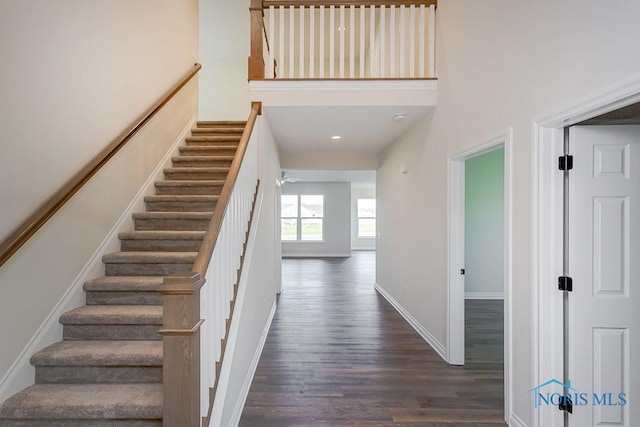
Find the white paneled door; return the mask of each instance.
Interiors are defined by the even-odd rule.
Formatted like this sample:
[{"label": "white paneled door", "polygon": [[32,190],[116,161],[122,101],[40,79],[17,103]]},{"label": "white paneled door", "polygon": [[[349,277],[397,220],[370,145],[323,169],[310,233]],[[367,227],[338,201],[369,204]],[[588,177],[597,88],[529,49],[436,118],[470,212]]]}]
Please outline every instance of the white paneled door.
[{"label": "white paneled door", "polygon": [[573,169],[569,175],[569,274],[573,280],[573,291],[569,293],[569,377],[572,388],[573,413],[568,417],[571,427],[600,426],[640,426],[640,125],[618,126],[575,126],[570,129],[570,152],[574,157]]}]

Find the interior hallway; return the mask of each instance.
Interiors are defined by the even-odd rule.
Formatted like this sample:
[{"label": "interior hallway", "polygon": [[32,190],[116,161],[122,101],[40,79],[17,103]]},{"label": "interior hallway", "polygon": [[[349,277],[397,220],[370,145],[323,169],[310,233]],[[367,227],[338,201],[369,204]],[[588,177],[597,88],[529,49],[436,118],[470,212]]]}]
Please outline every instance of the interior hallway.
[{"label": "interior hallway", "polygon": [[375,252],[355,252],[349,259],[283,259],[283,277],[284,289],[278,300],[278,307],[247,399],[240,426],[339,426],[343,425],[410,426],[504,426],[502,399],[503,368],[501,350],[497,360],[491,360],[502,345],[495,324],[502,321],[491,313],[491,307],[475,316],[471,315],[467,323],[468,365],[464,367],[451,366],[445,363],[396,311],[372,288],[375,281]]}]

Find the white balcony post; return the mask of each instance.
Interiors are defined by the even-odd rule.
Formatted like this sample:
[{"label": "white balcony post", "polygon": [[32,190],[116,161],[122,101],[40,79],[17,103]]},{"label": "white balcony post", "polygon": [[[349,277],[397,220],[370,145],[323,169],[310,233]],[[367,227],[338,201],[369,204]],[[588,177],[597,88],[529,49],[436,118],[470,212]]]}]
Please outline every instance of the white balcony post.
[{"label": "white balcony post", "polygon": [[339,22],[339,74],[340,78],[345,78],[345,35],[346,31],[345,24],[345,6],[341,5],[339,9],[340,14],[339,17],[340,21]]},{"label": "white balcony post", "polygon": [[395,40],[396,32],[395,28],[396,26],[396,10],[395,5],[391,5],[390,9],[389,26],[390,51],[389,54],[389,77],[393,78],[396,77],[395,65],[396,63],[396,44]]},{"label": "white balcony post", "polygon": [[428,40],[429,46],[429,51],[428,49],[429,57],[428,63],[429,69],[429,73],[428,77],[436,77],[435,54],[435,24],[435,7],[432,3],[429,8],[429,36]]},{"label": "white balcony post", "polygon": [[319,78],[324,78],[325,74],[325,7],[321,5],[319,9]]},{"label": "white balcony post", "polygon": [[284,77],[284,72],[285,68],[284,64],[285,38],[285,30],[284,32],[285,26],[285,11],[284,6],[279,6],[279,14],[278,18],[279,22],[279,41],[278,64],[278,68],[280,71],[281,76],[279,77]]},{"label": "white balcony post", "polygon": [[369,49],[370,47],[369,58],[370,67],[369,73],[370,77],[374,77],[374,59],[375,49],[374,51],[375,45],[375,25],[376,21],[375,6],[371,5],[370,8],[370,20]]},{"label": "white balcony post", "polygon": [[350,20],[349,31],[350,36],[349,39],[350,43],[349,56],[349,74],[350,78],[355,78],[355,55],[356,57],[355,50],[355,5],[350,5],[349,20]]},{"label": "white balcony post", "polygon": [[269,60],[268,68],[269,72],[268,77],[273,79],[275,76],[275,66],[274,62],[275,56],[275,33],[274,29],[275,23],[275,7],[270,5],[269,12],[269,22],[268,37],[270,41]]},{"label": "white balcony post", "polygon": [[415,5],[410,5],[410,11],[409,38],[409,77],[415,77],[415,59],[416,51],[415,53],[416,29],[416,14]]},{"label": "white balcony post", "polygon": [[380,35],[380,53],[379,76],[381,78],[385,78],[386,74],[386,24],[385,13],[386,9],[385,5],[380,5],[380,23],[379,27]]},{"label": "white balcony post", "polygon": [[359,78],[365,78],[365,25],[366,21],[365,6],[361,4],[360,9],[360,45],[359,68]]},{"label": "white balcony post", "polygon": [[309,56],[309,77],[314,79],[315,75],[315,6],[311,5],[309,9]]},{"label": "white balcony post", "polygon": [[406,77],[405,71],[406,51],[406,45],[405,41],[406,35],[406,25],[405,6],[401,4],[400,9],[400,19],[399,28],[400,42],[399,75],[400,78]]},{"label": "white balcony post", "polygon": [[329,62],[329,78],[334,78],[335,76],[335,22],[335,6],[331,5],[329,8]]},{"label": "white balcony post", "polygon": [[304,79],[305,75],[304,69],[305,63],[304,56],[305,58],[305,47],[306,43],[305,36],[305,7],[300,5],[299,10],[299,27],[300,25],[299,34],[299,56],[298,60],[299,64],[299,77]]},{"label": "white balcony post", "polygon": [[295,49],[294,51],[295,43],[295,8],[293,5],[289,7],[289,34],[288,32],[289,40],[289,73],[288,77],[292,78],[295,77],[294,63],[295,55]]},{"label": "white balcony post", "polygon": [[420,5],[419,28],[419,46],[418,50],[419,58],[419,72],[418,77],[425,78],[425,63],[426,59],[425,50],[426,49],[425,44],[426,30],[425,32],[426,18],[426,9],[425,5]]}]

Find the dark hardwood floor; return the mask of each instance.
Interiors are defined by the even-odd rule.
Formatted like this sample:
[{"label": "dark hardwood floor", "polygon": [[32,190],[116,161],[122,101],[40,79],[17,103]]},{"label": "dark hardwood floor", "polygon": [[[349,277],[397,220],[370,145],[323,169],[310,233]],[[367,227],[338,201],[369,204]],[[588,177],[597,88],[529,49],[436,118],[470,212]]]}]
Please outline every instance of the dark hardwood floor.
[{"label": "dark hardwood floor", "polygon": [[372,288],[375,281],[375,252],[354,252],[350,259],[283,259],[283,292],[278,298],[278,306],[240,421],[240,426],[503,426],[502,381],[502,353],[496,327],[496,321],[489,306],[468,317],[468,365],[461,367],[447,365],[386,301]]}]

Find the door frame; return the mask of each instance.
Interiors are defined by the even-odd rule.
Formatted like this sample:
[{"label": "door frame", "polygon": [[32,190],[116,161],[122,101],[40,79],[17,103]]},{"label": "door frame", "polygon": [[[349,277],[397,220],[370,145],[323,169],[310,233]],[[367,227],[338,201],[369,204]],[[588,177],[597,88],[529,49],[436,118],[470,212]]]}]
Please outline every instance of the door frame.
[{"label": "door frame", "polygon": [[511,373],[512,369],[512,330],[511,326],[512,264],[512,196],[513,180],[512,165],[513,129],[509,128],[500,134],[453,155],[448,158],[448,198],[447,202],[448,220],[448,245],[447,310],[447,347],[446,359],[449,364],[460,365],[464,364],[465,342],[464,297],[464,281],[459,269],[464,268],[465,234],[464,214],[465,210],[465,161],[500,147],[504,147],[504,331],[504,400],[505,420],[508,420],[511,411],[512,391]]},{"label": "door frame", "polygon": [[[640,76],[635,76],[585,98],[577,100],[568,107],[534,121],[532,211],[532,327],[532,387],[554,378],[562,378],[562,331],[556,326],[562,324],[562,293],[557,290],[557,277],[562,275],[563,175],[557,168],[557,158],[563,154],[564,128],[618,109],[640,101]],[[542,407],[537,410],[531,407],[533,426],[558,427],[563,426],[563,413],[552,407]]]}]

